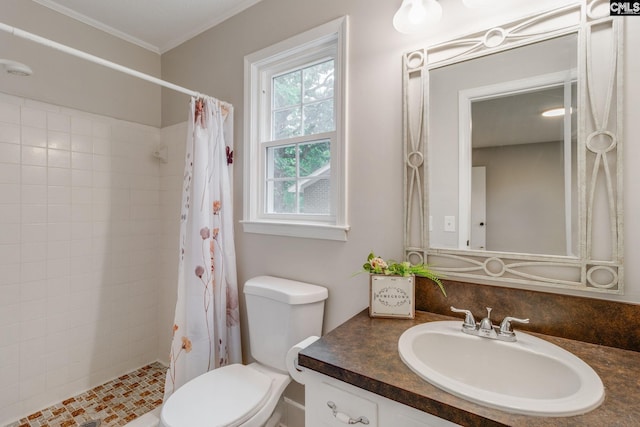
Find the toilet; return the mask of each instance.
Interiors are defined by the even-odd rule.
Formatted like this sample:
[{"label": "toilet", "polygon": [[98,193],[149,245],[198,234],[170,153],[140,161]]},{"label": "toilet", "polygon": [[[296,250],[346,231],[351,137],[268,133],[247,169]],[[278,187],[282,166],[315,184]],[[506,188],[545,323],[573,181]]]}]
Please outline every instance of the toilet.
[{"label": "toilet", "polygon": [[327,289],[316,285],[270,276],[260,276],[248,280],[243,287],[246,303],[251,354],[255,362],[248,365],[233,364],[210,371],[191,380],[174,392],[163,405],[160,416],[160,427],[276,427],[280,419],[279,403],[284,390],[291,381],[286,364],[287,352],[295,345],[308,337],[321,335],[325,300],[328,295]]}]

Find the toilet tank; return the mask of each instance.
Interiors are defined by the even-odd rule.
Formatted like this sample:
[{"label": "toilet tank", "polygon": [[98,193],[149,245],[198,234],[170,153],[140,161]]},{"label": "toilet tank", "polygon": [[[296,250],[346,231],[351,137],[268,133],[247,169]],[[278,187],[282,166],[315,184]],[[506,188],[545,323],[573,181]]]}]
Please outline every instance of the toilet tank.
[{"label": "toilet tank", "polygon": [[260,276],[248,280],[244,286],[244,293],[246,301],[249,337],[252,357],[261,364],[286,372],[285,357],[290,348],[304,339],[312,335],[321,336],[324,310],[324,302],[328,296],[327,288],[302,282],[270,276]]}]

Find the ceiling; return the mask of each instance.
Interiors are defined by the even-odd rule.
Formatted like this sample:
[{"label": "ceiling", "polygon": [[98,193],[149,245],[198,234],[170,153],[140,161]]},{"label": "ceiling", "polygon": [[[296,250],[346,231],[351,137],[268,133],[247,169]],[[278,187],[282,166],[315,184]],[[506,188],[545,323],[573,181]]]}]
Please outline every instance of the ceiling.
[{"label": "ceiling", "polygon": [[[564,116],[549,118],[544,117],[540,114],[548,109],[564,107],[564,88],[561,84],[555,87],[473,101],[472,106],[472,147],[479,148],[498,146],[560,141],[564,140]],[[572,87],[574,110],[576,103],[576,83]]]},{"label": "ceiling", "polygon": [[261,0],[62,0],[33,0],[39,4],[152,51],[161,54],[177,46],[204,31],[220,23]]}]

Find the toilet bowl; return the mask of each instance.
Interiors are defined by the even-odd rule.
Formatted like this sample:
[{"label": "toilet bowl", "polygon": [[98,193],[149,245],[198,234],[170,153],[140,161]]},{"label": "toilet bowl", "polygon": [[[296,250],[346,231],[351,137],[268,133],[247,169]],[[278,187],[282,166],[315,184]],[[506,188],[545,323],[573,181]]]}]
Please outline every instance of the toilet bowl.
[{"label": "toilet bowl", "polygon": [[321,334],[324,302],[328,295],[327,288],[300,282],[269,276],[259,276],[246,282],[244,289],[247,305],[248,328],[252,357],[257,361],[248,365],[233,364],[207,372],[189,381],[173,393],[163,405],[160,416],[160,427],[275,427],[281,414],[275,410],[287,385],[292,381],[287,371],[287,359],[298,355],[286,355],[291,347],[308,337]]},{"label": "toilet bowl", "polygon": [[261,427],[268,421],[279,400],[282,393],[291,380],[289,376],[266,368],[256,363],[246,365],[234,364],[211,371],[197,377],[183,386],[168,399],[161,412],[161,426],[171,427],[178,426],[192,426]]}]

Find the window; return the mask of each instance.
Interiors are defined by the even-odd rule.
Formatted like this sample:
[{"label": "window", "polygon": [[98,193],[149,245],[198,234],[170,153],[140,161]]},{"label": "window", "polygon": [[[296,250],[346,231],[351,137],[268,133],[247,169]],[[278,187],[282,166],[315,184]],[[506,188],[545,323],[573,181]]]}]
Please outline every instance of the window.
[{"label": "window", "polygon": [[345,142],[346,18],[341,18],[245,57],[245,159],[244,170],[245,190],[243,228],[248,232],[339,240],[346,240],[347,224],[345,152]]}]

